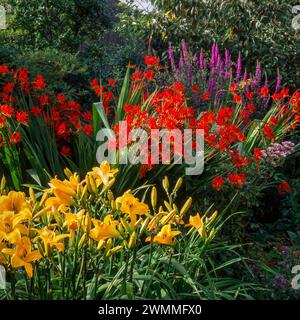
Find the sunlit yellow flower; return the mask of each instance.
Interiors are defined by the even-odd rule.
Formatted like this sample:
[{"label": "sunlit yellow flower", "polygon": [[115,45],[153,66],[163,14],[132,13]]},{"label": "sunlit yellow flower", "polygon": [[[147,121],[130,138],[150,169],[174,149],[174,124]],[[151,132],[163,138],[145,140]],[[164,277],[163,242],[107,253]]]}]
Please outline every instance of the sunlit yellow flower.
[{"label": "sunlit yellow flower", "polygon": [[15,243],[21,239],[21,235],[22,233],[26,234],[28,230],[25,226],[20,223],[30,220],[32,218],[32,214],[30,204],[26,200],[24,192],[18,192],[12,191],[6,196],[1,196],[0,199],[0,242],[4,239],[11,243]]},{"label": "sunlit yellow flower", "polygon": [[120,210],[124,213],[128,214],[130,217],[131,221],[131,225],[135,225],[136,221],[136,215],[144,215],[148,213],[149,209],[148,205],[145,204],[141,202],[131,194],[129,193],[125,193],[122,197],[118,197],[115,202],[121,204]]},{"label": "sunlit yellow flower", "polygon": [[49,197],[46,201],[46,206],[52,206],[57,207],[61,205],[70,205],[74,203],[74,197],[76,194],[79,183],[80,183],[79,177],[75,172],[67,181],[66,179],[63,181],[56,178],[52,179],[49,184],[50,186],[50,192],[54,193],[55,197]]},{"label": "sunlit yellow flower", "polygon": [[97,187],[102,183],[105,185],[107,185],[108,184],[110,179],[114,178],[116,174],[118,171],[118,169],[112,169],[108,161],[103,161],[99,167],[94,167],[91,172],[89,172],[93,177],[95,179]]},{"label": "sunlit yellow flower", "polygon": [[22,237],[18,243],[16,244],[16,248],[14,249],[10,249],[6,248],[2,250],[2,254],[6,254],[11,256],[11,264],[13,268],[15,268],[24,267],[28,276],[28,277],[32,278],[33,272],[32,262],[37,260],[41,258],[42,257],[38,250],[32,251],[31,248],[31,243],[29,238],[27,237]]},{"label": "sunlit yellow flower", "polygon": [[6,263],[5,262],[5,258],[2,252],[3,249],[6,248],[6,244],[5,243],[1,243],[0,241],[0,264]]},{"label": "sunlit yellow flower", "polygon": [[90,237],[98,242],[101,241],[113,238],[119,238],[121,234],[117,231],[116,226],[117,226],[119,222],[115,220],[113,220],[113,216],[112,215],[108,215],[103,219],[105,220],[101,221],[97,219],[92,219],[92,222],[94,226],[94,228],[90,230]]},{"label": "sunlit yellow flower", "polygon": [[[171,228],[171,224],[166,224],[168,225],[163,226],[160,232],[155,236],[154,237],[152,241],[159,244],[170,245],[174,244],[173,243],[173,238],[181,233],[180,231],[172,231]],[[146,239],[146,243],[147,242],[151,241],[151,237],[147,237]]]},{"label": "sunlit yellow flower", "polygon": [[77,214],[67,213],[66,212],[64,216],[65,220],[63,226],[67,226],[69,230],[73,231],[77,231],[81,226],[81,229],[85,232],[90,225],[90,217],[88,213],[84,210],[80,210]]},{"label": "sunlit yellow flower", "polygon": [[34,229],[38,234],[37,238],[36,236],[33,241],[38,241],[36,240],[41,239],[43,244],[44,253],[45,255],[49,255],[49,248],[51,252],[55,247],[60,252],[64,250],[64,245],[61,241],[66,238],[70,237],[70,235],[68,234],[62,234],[58,235],[52,230],[47,229],[47,228],[40,229],[42,230]]},{"label": "sunlit yellow flower", "polygon": [[190,216],[189,218],[189,222],[188,226],[192,226],[193,227],[197,230],[201,237],[205,238],[206,236],[206,232],[204,223],[203,218],[204,217],[200,217],[199,212],[198,214],[194,216]]}]

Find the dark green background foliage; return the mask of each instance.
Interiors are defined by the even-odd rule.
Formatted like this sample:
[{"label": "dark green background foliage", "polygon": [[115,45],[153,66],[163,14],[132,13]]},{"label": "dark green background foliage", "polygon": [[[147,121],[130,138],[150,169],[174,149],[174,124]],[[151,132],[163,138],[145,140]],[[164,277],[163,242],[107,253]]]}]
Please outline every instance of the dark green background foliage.
[{"label": "dark green background foliage", "polygon": [[203,48],[208,50],[214,41],[223,49],[228,48],[237,57],[239,50],[242,54],[243,60],[250,69],[255,68],[256,60],[263,61],[264,69],[268,70],[268,75],[272,78],[276,77],[276,69],[279,67],[286,83],[295,87],[299,87],[300,64],[299,53],[300,47],[299,36],[300,32],[292,29],[292,19],[296,16],[292,12],[292,5],[299,5],[299,1],[271,0],[250,0],[246,1],[240,0],[185,0],[181,1],[173,0],[152,0],[152,2],[159,10],[137,19],[134,13],[129,14],[129,19],[124,13],[120,22],[124,26],[135,23],[134,28],[143,29],[146,34],[153,37],[153,42],[158,50],[165,51],[169,41],[175,46],[179,47],[181,40],[185,39],[193,49]]},{"label": "dark green background foliage", "polygon": [[[105,78],[122,75],[123,67],[129,62],[140,63],[148,47],[148,41],[157,52],[166,54],[168,42],[171,42],[177,51],[183,38],[193,50],[210,49],[212,43],[216,41],[221,49],[229,48],[235,58],[240,51],[249,70],[253,70],[257,60],[261,60],[271,82],[276,76],[276,69],[279,68],[286,84],[294,88],[299,87],[300,64],[299,53],[300,46],[299,31],[292,29],[292,19],[296,16],[292,12],[292,6],[299,4],[295,1],[289,3],[283,0],[252,0],[248,1],[236,0],[182,0],[151,0],[157,10],[146,13],[120,3],[116,0],[85,0],[47,1],[1,0],[8,10],[8,29],[0,31],[0,62],[11,62],[20,64],[37,59],[37,65],[40,66],[42,54],[46,60],[55,56],[59,57],[53,70],[55,74],[53,82],[55,85],[57,77],[61,79],[69,78],[68,72],[74,73],[72,67],[80,62],[88,68],[78,68],[78,73],[82,74],[83,79],[94,76]],[[67,73],[60,77],[63,70]],[[48,48],[56,50],[56,54],[52,51]]]}]

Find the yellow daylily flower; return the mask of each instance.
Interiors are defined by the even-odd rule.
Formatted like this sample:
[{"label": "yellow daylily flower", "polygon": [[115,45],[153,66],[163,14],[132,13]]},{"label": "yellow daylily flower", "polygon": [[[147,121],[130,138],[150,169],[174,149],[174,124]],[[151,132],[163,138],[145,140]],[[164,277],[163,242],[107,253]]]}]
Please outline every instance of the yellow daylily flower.
[{"label": "yellow daylily flower", "polygon": [[6,248],[6,244],[5,243],[1,243],[0,241],[0,264],[4,264],[6,260],[2,252],[3,249]]},{"label": "yellow daylily flower", "polygon": [[51,252],[55,247],[60,252],[64,250],[64,245],[61,241],[66,238],[70,237],[70,234],[63,234],[57,235],[54,230],[50,230],[45,227],[46,228],[40,229],[42,230],[35,229],[35,232],[36,230],[38,234],[39,235],[34,238],[34,242],[40,239],[42,240],[44,249],[44,254],[48,256],[49,254],[49,248]]},{"label": "yellow daylily flower", "polygon": [[61,205],[70,205],[74,203],[74,197],[76,194],[78,186],[80,182],[78,174],[77,175],[76,173],[71,176],[70,176],[69,180],[60,180],[57,178],[52,179],[49,184],[50,188],[48,191],[52,192],[55,196],[54,197],[50,197],[46,200],[45,205],[47,206],[51,206],[58,207]]},{"label": "yellow daylily flower", "polygon": [[25,194],[22,192],[18,192],[12,191],[6,196],[0,196],[0,243],[3,239],[13,243],[18,242],[21,238],[22,233],[26,234],[28,230],[25,226],[20,223],[31,220],[32,216],[31,206],[26,200]]},{"label": "yellow daylily flower", "polygon": [[205,238],[206,236],[206,232],[204,223],[203,218],[204,217],[200,217],[199,212],[198,214],[194,216],[190,216],[189,219],[189,224],[186,226],[191,226],[197,230],[201,237]]},{"label": "yellow daylily flower", "polygon": [[67,213],[64,214],[64,218],[65,220],[63,224],[64,227],[67,226],[69,230],[73,231],[77,231],[81,226],[81,229],[85,232],[90,226],[90,217],[88,213],[83,209],[84,210],[80,210],[77,214]]},{"label": "yellow daylily flower", "polygon": [[99,167],[94,167],[91,172],[89,172],[93,177],[95,179],[97,187],[102,183],[105,185],[107,185],[108,184],[110,179],[114,178],[116,174],[119,170],[117,169],[112,169],[108,161],[103,161]]},{"label": "yellow daylily flower", "polygon": [[[172,245],[174,240],[173,238],[181,233],[180,231],[172,231],[171,228],[171,224],[166,224],[168,225],[163,226],[160,232],[154,237],[152,241],[155,243],[166,245]],[[151,237],[147,237],[146,240],[146,242],[150,242],[151,241]]]},{"label": "yellow daylily flower", "polygon": [[42,258],[42,257],[38,250],[33,251],[32,252],[30,239],[27,237],[22,237],[20,241],[16,244],[16,248],[14,249],[10,249],[6,248],[2,250],[2,254],[6,254],[11,256],[11,266],[14,268],[24,267],[29,278],[30,277],[31,278],[33,274],[33,270],[32,263],[33,262]]},{"label": "yellow daylily flower", "polygon": [[6,211],[10,211],[15,213],[13,214],[17,214],[22,212],[25,210],[29,210],[31,213],[31,207],[29,203],[26,199],[25,193],[21,192],[11,191],[5,196],[1,196],[0,199],[0,215]]},{"label": "yellow daylily flower", "polygon": [[115,220],[113,220],[113,216],[111,215],[107,215],[104,219],[103,221],[98,220],[96,219],[92,219],[92,222],[94,226],[94,228],[90,230],[90,237],[95,240],[99,242],[105,240],[113,238],[120,238],[120,233],[117,231],[116,226],[117,226],[119,222]]},{"label": "yellow daylily flower", "polygon": [[139,215],[144,215],[148,213],[149,209],[148,205],[145,204],[141,202],[139,202],[139,199],[134,197],[133,195],[129,193],[125,193],[122,197],[118,197],[115,202],[121,204],[120,210],[124,213],[128,214],[130,217],[131,221],[131,225],[135,226],[136,222],[136,216]]}]

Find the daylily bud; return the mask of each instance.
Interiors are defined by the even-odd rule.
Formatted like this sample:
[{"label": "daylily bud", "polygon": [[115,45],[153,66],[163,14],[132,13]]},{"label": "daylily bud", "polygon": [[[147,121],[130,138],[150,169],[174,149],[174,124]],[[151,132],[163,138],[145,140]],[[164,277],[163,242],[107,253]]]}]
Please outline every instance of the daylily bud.
[{"label": "daylily bud", "polygon": [[40,206],[42,206],[44,204],[48,197],[48,193],[46,192],[45,192],[42,197],[40,202]]},{"label": "daylily bud", "polygon": [[162,218],[160,222],[162,226],[163,225],[164,225],[168,223],[173,218],[176,213],[175,209],[174,211],[173,209],[169,214]]},{"label": "daylily bud", "polygon": [[30,198],[32,202],[33,205],[35,203],[36,199],[34,191],[30,186],[29,191]]},{"label": "daylily bud", "polygon": [[122,249],[123,247],[124,246],[119,246],[121,245],[117,246],[107,251],[106,256],[107,257],[111,256],[111,255],[116,253]]},{"label": "daylily bud", "polygon": [[163,186],[163,188],[164,188],[166,192],[168,192],[169,186],[169,180],[167,176],[165,176],[162,182]]},{"label": "daylily bud", "polygon": [[157,202],[157,190],[155,186],[152,188],[151,197],[151,202],[153,209],[155,209]]},{"label": "daylily bud", "polygon": [[3,176],[1,180],[0,189],[0,193],[1,195],[4,191],[6,184],[6,179],[4,175]]},{"label": "daylily bud", "polygon": [[68,179],[73,175],[73,174],[69,168],[65,168],[64,171],[65,174]]},{"label": "daylily bud", "polygon": [[[87,190],[88,192],[87,187],[87,185],[84,186],[84,187],[81,185],[82,186],[77,188],[80,189],[79,195],[80,194],[81,194],[80,199],[80,201],[81,199],[82,201],[87,194]],[[79,191],[78,189],[77,191]]]},{"label": "daylily bud", "polygon": [[136,232],[133,232],[130,237],[129,241],[128,246],[129,249],[134,248],[136,244],[137,235]]},{"label": "daylily bud", "polygon": [[106,243],[106,249],[108,250],[112,247],[113,243],[112,244],[112,239],[108,239]]},{"label": "daylily bud", "polygon": [[180,212],[180,216],[182,216],[188,211],[191,206],[192,202],[192,198],[190,196],[183,206]]},{"label": "daylily bud", "polygon": [[140,233],[141,235],[146,228],[150,220],[150,217],[147,217],[144,221],[141,226],[139,234]]},{"label": "daylily bud", "polygon": [[114,184],[116,180],[115,178],[114,178],[110,180],[106,186],[102,189],[101,194],[102,194],[109,190]]},{"label": "daylily bud", "polygon": [[172,208],[170,204],[166,201],[164,201],[164,205],[165,205],[168,211],[172,211]]},{"label": "daylily bud", "polygon": [[120,221],[122,225],[127,232],[131,233],[131,229],[129,224],[122,218],[120,218]]},{"label": "daylily bud", "polygon": [[108,200],[111,201],[115,200],[114,199],[114,195],[112,191],[109,191],[107,197],[108,195]]},{"label": "daylily bud", "polygon": [[97,251],[98,251],[105,247],[105,241],[104,240],[100,240],[98,243],[97,247]]},{"label": "daylily bud", "polygon": [[81,238],[78,244],[78,248],[80,249],[83,245],[85,241],[86,237],[86,233],[84,233]]},{"label": "daylily bud", "polygon": [[184,180],[180,177],[177,181],[175,186],[173,190],[174,193],[178,191],[182,185],[183,181]]},{"label": "daylily bud", "polygon": [[112,209],[112,210],[116,210],[116,202],[113,200],[112,199],[110,204]]}]

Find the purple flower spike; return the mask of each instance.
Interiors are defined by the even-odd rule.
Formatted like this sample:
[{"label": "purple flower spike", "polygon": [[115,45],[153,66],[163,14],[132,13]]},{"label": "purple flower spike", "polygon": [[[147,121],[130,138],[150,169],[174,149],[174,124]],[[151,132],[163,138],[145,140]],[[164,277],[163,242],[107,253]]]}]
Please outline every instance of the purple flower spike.
[{"label": "purple flower spike", "polygon": [[183,67],[184,63],[183,57],[181,52],[180,54],[179,64],[178,67],[179,71],[181,71]]},{"label": "purple flower spike", "polygon": [[267,89],[268,85],[268,80],[267,75],[265,75],[265,78],[264,87],[266,87]]},{"label": "purple flower spike", "polygon": [[276,82],[275,91],[276,93],[280,91],[281,87],[281,77],[278,69],[278,72]]},{"label": "purple flower spike", "polygon": [[261,67],[259,62],[257,62],[257,64],[255,72],[255,81],[257,86],[259,86],[259,85],[261,81]]},{"label": "purple flower spike", "polygon": [[192,83],[192,79],[193,75],[192,66],[190,63],[188,66],[188,84],[191,85]]},{"label": "purple flower spike", "polygon": [[175,66],[174,54],[173,49],[171,43],[169,43],[169,47],[168,50],[170,63],[173,69]]},{"label": "purple flower spike", "polygon": [[247,80],[247,70],[245,69],[243,77],[243,81],[246,82]]},{"label": "purple flower spike", "polygon": [[236,79],[237,81],[239,80],[241,75],[242,65],[241,55],[239,52],[237,63],[236,75]]},{"label": "purple flower spike", "polygon": [[204,69],[205,67],[205,63],[204,54],[202,48],[201,49],[199,59],[199,65],[200,69]]},{"label": "purple flower spike", "polygon": [[186,61],[188,54],[187,53],[187,49],[186,44],[184,39],[182,42],[182,52],[184,60]]},{"label": "purple flower spike", "polygon": [[231,59],[230,53],[229,50],[226,49],[225,52],[225,66],[227,69],[231,69],[232,64]]}]

